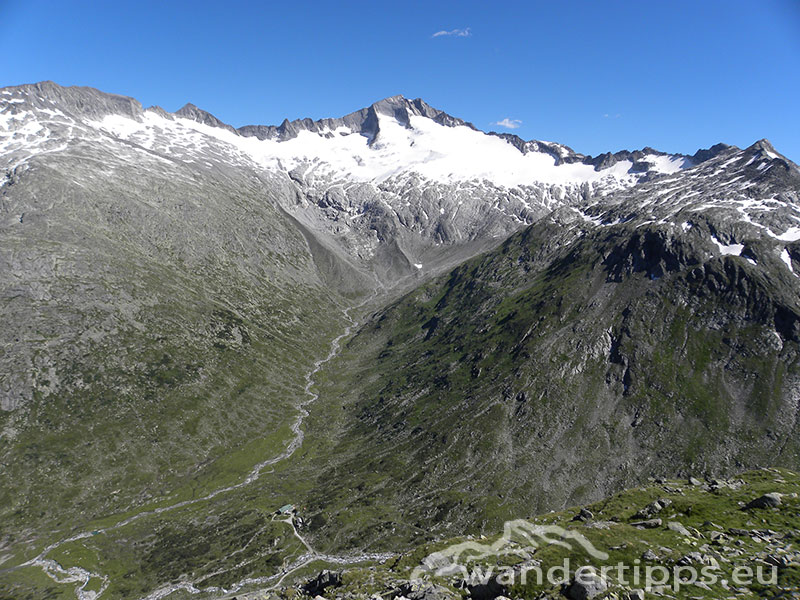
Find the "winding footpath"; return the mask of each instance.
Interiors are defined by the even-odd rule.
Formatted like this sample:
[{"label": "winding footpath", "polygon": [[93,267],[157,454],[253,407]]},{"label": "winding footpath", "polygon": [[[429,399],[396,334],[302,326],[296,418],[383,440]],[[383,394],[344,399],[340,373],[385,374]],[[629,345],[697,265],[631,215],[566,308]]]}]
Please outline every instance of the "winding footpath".
[{"label": "winding footpath", "polygon": [[[343,314],[348,323],[343,333],[332,340],[328,356],[316,361],[311,369],[305,375],[305,399],[296,406],[298,413],[291,427],[293,435],[285,450],[281,454],[256,464],[242,482],[215,490],[205,496],[138,513],[113,525],[77,534],[45,547],[39,555],[6,571],[29,567],[39,567],[54,581],[61,584],[76,583],[76,595],[79,600],[96,600],[102,596],[110,582],[106,576],[78,567],[64,568],[54,560],[46,558],[48,554],[61,546],[93,536],[118,530],[144,517],[160,514],[180,508],[210,500],[222,494],[242,488],[258,480],[265,468],[290,458],[304,442],[303,422],[309,413],[306,407],[318,399],[319,395],[313,391],[314,377],[325,365],[340,353],[341,341],[349,335],[357,323],[350,315],[351,311],[361,307],[371,301],[372,297],[361,304],[344,309]],[[299,534],[292,516],[284,522],[290,525],[295,535],[307,551],[281,572],[267,577],[245,579],[226,589],[214,587],[200,589],[190,582],[166,585],[150,593],[142,600],[160,600],[179,590],[193,594],[203,594],[228,596],[247,586],[272,585],[269,589],[278,588],[287,576],[312,562],[319,561],[334,564],[353,564],[368,561],[382,561],[391,558],[394,554],[374,554],[328,555],[318,552]],[[97,590],[86,589],[92,579],[100,579],[101,587]]]}]

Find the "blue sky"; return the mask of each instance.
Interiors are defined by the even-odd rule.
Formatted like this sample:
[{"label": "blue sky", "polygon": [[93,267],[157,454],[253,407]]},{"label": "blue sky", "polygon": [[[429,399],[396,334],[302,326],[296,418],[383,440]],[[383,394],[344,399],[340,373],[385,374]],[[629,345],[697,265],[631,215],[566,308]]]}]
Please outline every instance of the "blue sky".
[{"label": "blue sky", "polygon": [[485,130],[504,130],[499,121],[523,138],[559,141],[587,154],[652,146],[669,152],[689,152],[722,141],[744,147],[764,136],[791,159],[800,162],[800,0],[605,1],[517,2],[462,1],[348,2],[141,1],[135,2],[0,0],[0,87],[49,79],[64,85],[87,85],[135,97],[146,105],[157,104],[172,111],[190,101],[234,125],[279,123],[284,118],[340,116],[392,94],[418,97]]}]

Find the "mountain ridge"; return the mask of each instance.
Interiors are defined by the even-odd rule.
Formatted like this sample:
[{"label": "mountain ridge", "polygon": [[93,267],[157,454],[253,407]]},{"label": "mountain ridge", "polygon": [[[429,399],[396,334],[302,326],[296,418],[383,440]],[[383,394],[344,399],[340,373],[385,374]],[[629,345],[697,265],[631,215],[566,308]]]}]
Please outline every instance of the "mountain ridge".
[{"label": "mountain ridge", "polygon": [[231,168],[251,170],[272,180],[281,178],[286,189],[294,189],[295,196],[281,194],[283,209],[320,240],[311,246],[334,259],[319,256],[323,269],[338,273],[354,271],[344,263],[369,272],[351,276],[357,280],[375,278],[382,287],[399,278],[412,283],[422,272],[438,272],[453,265],[456,257],[483,250],[562,203],[586,203],[589,199],[691,166],[688,158],[649,150],[603,156],[595,163],[556,143],[526,142],[497,134],[488,134],[423,102],[394,96],[338,119],[294,121],[248,136],[191,103],[171,114],[158,107],[143,108],[137,100],[88,88],[64,88],[51,82],[1,89],[0,146],[6,159],[6,182],[18,179],[25,164],[45,154],[65,152],[71,145],[90,142],[106,147],[105,152],[117,152],[116,144],[123,143],[201,173],[203,166],[225,172]]},{"label": "mountain ridge", "polygon": [[[105,92],[89,86],[62,86],[50,80],[4,87],[0,90],[26,90],[62,101],[72,98],[79,110],[86,110],[91,104],[82,103],[75,97],[76,93],[90,97],[95,103],[92,113],[96,115],[97,103],[110,112],[134,116],[150,111],[165,115],[189,118],[203,124],[235,132],[242,136],[284,141],[296,137],[299,131],[321,132],[335,129],[340,126],[355,126],[368,132],[375,127],[375,117],[378,113],[396,117],[402,123],[407,124],[409,115],[425,116],[440,124],[450,127],[464,126],[482,133],[506,140],[523,153],[542,151],[552,155],[557,162],[590,164],[599,171],[629,157],[637,160],[647,154],[666,155],[670,154],[647,146],[637,150],[606,151],[595,156],[578,153],[568,146],[555,142],[548,142],[534,139],[525,140],[512,133],[480,130],[471,123],[430,106],[422,98],[408,99],[400,94],[383,98],[363,108],[339,117],[284,119],[280,125],[251,124],[235,127],[223,121],[211,113],[189,102],[174,112],[166,111],[158,105],[146,107],[133,97]],[[690,158],[697,163],[717,154],[721,149],[737,147],[720,142],[706,148],[697,149],[693,154],[679,153],[670,155]]]}]

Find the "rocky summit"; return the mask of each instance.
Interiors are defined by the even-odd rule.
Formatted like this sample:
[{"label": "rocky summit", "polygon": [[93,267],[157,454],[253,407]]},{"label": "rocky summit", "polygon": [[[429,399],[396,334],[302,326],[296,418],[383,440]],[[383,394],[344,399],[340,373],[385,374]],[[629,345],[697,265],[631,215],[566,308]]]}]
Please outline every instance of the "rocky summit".
[{"label": "rocky summit", "polygon": [[[121,96],[45,82],[0,89],[0,410],[0,598],[386,598],[496,598],[791,597],[800,582],[797,558],[800,378],[800,168],[763,139],[744,149],[720,143],[682,155],[646,148],[587,156],[561,144],[484,131],[423,102],[394,95],[343,117],[234,128],[190,103],[174,113]],[[628,585],[619,575],[594,572],[609,560],[669,568],[718,567],[724,575],[711,582]],[[567,556],[575,561],[560,583],[513,581],[525,568],[558,563]],[[507,566],[510,579],[466,577],[462,557],[467,549],[481,568]],[[776,579],[733,583],[737,566],[776,567]]]}]

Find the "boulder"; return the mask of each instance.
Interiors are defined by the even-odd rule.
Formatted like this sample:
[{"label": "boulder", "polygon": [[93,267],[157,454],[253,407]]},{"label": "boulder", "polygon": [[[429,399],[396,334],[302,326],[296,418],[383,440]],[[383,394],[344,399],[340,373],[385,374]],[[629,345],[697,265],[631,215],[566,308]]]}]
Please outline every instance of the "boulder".
[{"label": "boulder", "polygon": [[648,562],[655,562],[659,560],[658,556],[652,549],[648,549],[641,555],[641,560]]},{"label": "boulder", "polygon": [[709,533],[709,537],[712,542],[722,543],[727,537],[725,533],[720,531],[713,531]]},{"label": "boulder", "polygon": [[693,552],[684,556],[678,560],[676,564],[679,566],[688,566],[694,564],[703,564],[703,555],[698,552]]},{"label": "boulder", "polygon": [[719,565],[718,561],[712,556],[698,552],[692,552],[679,559],[676,563],[677,566],[704,565],[718,567]]},{"label": "boulder", "polygon": [[575,577],[565,591],[566,596],[571,600],[588,600],[605,592],[608,588],[606,581],[602,578],[592,568],[582,567],[576,571]]},{"label": "boulder", "polygon": [[308,595],[313,597],[322,594],[326,588],[341,586],[341,573],[327,570],[323,570],[315,577],[309,580],[302,586],[302,590]]},{"label": "boulder", "polygon": [[671,521],[667,523],[667,528],[680,534],[687,537],[692,537],[692,533],[682,524],[676,521]]},{"label": "boulder", "polygon": [[652,502],[635,514],[633,518],[643,519],[647,519],[657,514],[670,505],[672,501],[666,498],[662,498]]},{"label": "boulder", "polygon": [[503,597],[507,593],[507,589],[495,579],[492,579],[485,583],[481,583],[467,586],[471,600],[495,600],[498,598]]},{"label": "boulder", "polygon": [[452,566],[452,562],[450,558],[444,554],[436,552],[429,555],[422,560],[422,564],[428,571],[437,571],[446,569]]},{"label": "boulder", "polygon": [[781,498],[781,494],[777,493],[768,493],[753,500],[745,506],[745,509],[757,509],[772,508],[780,506],[782,503]]},{"label": "boulder", "polygon": [[784,556],[780,556],[776,554],[769,554],[763,559],[768,565],[780,568],[784,568],[788,566],[791,562]]},{"label": "boulder", "polygon": [[399,596],[405,597],[408,600],[456,600],[456,596],[452,592],[441,586],[428,583],[414,581],[401,587],[397,591]]},{"label": "boulder", "polygon": [[655,519],[651,519],[642,521],[633,522],[631,525],[638,528],[651,529],[657,528],[662,525],[662,521],[659,517]]}]

